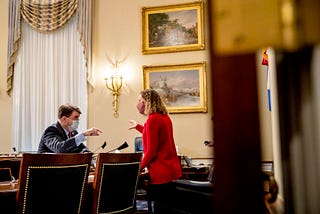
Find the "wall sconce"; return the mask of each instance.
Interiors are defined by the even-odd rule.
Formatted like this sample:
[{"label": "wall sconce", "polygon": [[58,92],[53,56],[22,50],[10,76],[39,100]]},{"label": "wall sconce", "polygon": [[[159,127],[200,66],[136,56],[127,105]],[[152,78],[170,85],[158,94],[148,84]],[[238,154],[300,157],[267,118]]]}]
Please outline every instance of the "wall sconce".
[{"label": "wall sconce", "polygon": [[120,74],[118,66],[118,61],[116,61],[114,65],[113,63],[113,71],[109,77],[108,75],[105,79],[106,83],[106,88],[110,90],[113,97],[113,106],[114,114],[113,114],[115,118],[118,118],[119,114],[118,115],[119,103],[119,97],[121,93],[122,83],[123,76]]}]

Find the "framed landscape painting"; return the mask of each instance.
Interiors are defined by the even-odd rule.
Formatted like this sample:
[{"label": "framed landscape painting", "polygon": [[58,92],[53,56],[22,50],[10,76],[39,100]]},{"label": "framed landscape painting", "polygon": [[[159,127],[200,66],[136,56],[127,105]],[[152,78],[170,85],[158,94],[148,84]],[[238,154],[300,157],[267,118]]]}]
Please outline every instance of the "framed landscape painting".
[{"label": "framed landscape painting", "polygon": [[184,51],[201,50],[205,48],[204,42],[203,9],[203,2],[195,2],[191,3],[173,5],[152,7],[142,7],[142,54],[149,54],[173,52]]},{"label": "framed landscape painting", "polygon": [[198,62],[200,63],[195,63],[171,65],[149,66],[143,66],[143,88],[146,89],[151,88],[159,92],[167,107],[170,113],[202,112],[207,112],[207,102],[206,79],[206,62]]}]

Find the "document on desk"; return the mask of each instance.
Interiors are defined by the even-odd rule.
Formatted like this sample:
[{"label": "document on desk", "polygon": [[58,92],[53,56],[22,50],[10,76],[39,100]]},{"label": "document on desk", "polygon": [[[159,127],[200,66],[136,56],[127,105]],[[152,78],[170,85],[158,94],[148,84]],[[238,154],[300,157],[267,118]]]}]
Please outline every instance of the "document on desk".
[{"label": "document on desk", "polygon": [[188,156],[183,156],[183,157],[186,162],[188,167],[191,167],[199,169],[201,168],[205,168],[206,166],[203,164],[193,164],[191,158],[187,157]]},{"label": "document on desk", "polygon": [[207,184],[211,182],[207,181],[200,181],[190,180],[190,183],[199,184]]}]

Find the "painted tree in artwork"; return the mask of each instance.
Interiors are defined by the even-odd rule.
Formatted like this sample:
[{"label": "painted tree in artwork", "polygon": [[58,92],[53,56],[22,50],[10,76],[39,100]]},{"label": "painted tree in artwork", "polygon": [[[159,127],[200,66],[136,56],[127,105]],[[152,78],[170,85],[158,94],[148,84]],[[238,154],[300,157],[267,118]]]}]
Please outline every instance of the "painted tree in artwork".
[{"label": "painted tree in artwork", "polygon": [[[190,26],[186,27],[185,24],[187,24],[182,22],[183,17],[179,17],[180,12],[170,12],[166,13],[158,13],[149,15],[149,23],[148,27],[149,33],[149,47],[157,47],[172,46],[192,44],[198,44],[198,25],[197,21],[196,16]],[[192,17],[196,14],[196,10],[189,10],[188,13]]]},{"label": "painted tree in artwork", "polygon": [[169,16],[165,13],[158,13],[156,14],[150,14],[149,17],[149,23],[148,27],[149,31],[149,46],[158,46],[157,44],[158,42],[165,32],[166,27],[169,21]]}]

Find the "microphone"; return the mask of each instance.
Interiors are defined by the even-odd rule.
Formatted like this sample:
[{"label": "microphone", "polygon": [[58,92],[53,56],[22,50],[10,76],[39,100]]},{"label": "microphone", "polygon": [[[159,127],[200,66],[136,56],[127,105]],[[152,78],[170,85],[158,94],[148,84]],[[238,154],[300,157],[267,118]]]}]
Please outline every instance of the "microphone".
[{"label": "microphone", "polygon": [[204,145],[209,147],[213,147],[214,145],[215,144],[211,141],[206,140],[205,142],[204,140]]},{"label": "microphone", "polygon": [[13,154],[16,158],[17,156],[19,153],[19,151],[18,153],[15,147],[12,148],[13,152]]},{"label": "microphone", "polygon": [[128,143],[125,141],[124,143],[115,149],[113,149],[107,152],[108,153],[118,150],[119,150],[119,151],[128,147]]},{"label": "microphone", "polygon": [[93,151],[93,153],[96,153],[100,148],[104,149],[105,148],[107,144],[106,141],[105,141],[102,145]]}]

